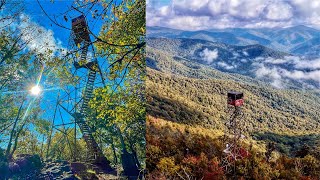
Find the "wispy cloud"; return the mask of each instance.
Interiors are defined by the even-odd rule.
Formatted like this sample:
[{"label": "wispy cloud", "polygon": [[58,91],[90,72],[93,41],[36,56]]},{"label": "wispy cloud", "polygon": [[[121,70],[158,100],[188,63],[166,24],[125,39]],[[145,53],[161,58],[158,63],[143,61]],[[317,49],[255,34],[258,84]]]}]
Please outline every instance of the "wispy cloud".
[{"label": "wispy cloud", "polygon": [[290,81],[297,82],[301,84],[309,84],[309,88],[313,86],[313,88],[320,88],[320,59],[308,60],[298,57],[288,56],[282,59],[266,58],[267,59],[261,58],[256,58],[252,64],[254,72],[257,78],[262,79],[266,79],[270,81],[272,85],[278,88],[286,88],[285,84]]},{"label": "wispy cloud", "polygon": [[232,65],[225,63],[227,62],[219,61],[221,62],[217,62],[217,64],[218,66],[227,70],[229,70],[237,68],[237,66],[236,65]]},{"label": "wispy cloud", "polygon": [[320,59],[315,59],[317,60],[307,61],[300,61],[296,62],[295,67],[298,69],[310,69],[314,70],[316,69],[320,69]]},{"label": "wispy cloud", "polygon": [[215,28],[242,27],[254,28],[267,27],[284,27],[302,24],[320,28],[320,2],[313,0],[272,0],[268,1],[262,0],[204,0],[200,1],[188,0],[173,0],[166,4],[160,4],[155,2],[157,1],[147,0],[147,25],[152,26],[161,26],[187,30],[195,30]]},{"label": "wispy cloud", "polygon": [[200,51],[200,55],[204,61],[205,61],[209,64],[213,62],[214,60],[218,58],[218,51],[217,49],[211,50],[210,50],[207,48],[205,48],[201,53]]},{"label": "wispy cloud", "polygon": [[37,53],[42,54],[48,53],[52,55],[57,55],[60,51],[65,52],[65,48],[62,46],[62,42],[54,37],[54,35],[53,31],[42,26],[32,21],[31,17],[25,14],[21,14],[19,18],[19,22],[16,26],[22,35],[21,37],[23,41],[27,43],[27,48]]}]

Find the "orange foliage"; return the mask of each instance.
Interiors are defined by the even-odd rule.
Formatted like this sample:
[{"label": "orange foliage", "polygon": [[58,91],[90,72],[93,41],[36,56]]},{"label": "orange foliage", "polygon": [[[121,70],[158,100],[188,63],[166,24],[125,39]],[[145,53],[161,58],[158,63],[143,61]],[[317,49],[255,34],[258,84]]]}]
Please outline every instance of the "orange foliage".
[{"label": "orange foliage", "polygon": [[[221,160],[223,156],[224,142],[219,131],[207,129],[196,125],[192,126],[189,125],[176,123],[148,116],[147,119],[147,132],[146,136],[147,142],[147,166],[148,172],[147,179],[192,179],[215,180],[221,180],[233,178],[233,174],[225,174],[224,170],[221,166]],[[235,173],[238,179],[290,179],[313,180],[320,179],[320,160],[308,154],[303,158],[290,158],[283,155],[279,158],[271,162],[266,161],[265,155],[261,152],[257,152],[253,150],[248,151],[249,148],[242,147],[239,152],[241,158],[236,161],[237,167]],[[296,163],[301,161],[301,165]]]}]

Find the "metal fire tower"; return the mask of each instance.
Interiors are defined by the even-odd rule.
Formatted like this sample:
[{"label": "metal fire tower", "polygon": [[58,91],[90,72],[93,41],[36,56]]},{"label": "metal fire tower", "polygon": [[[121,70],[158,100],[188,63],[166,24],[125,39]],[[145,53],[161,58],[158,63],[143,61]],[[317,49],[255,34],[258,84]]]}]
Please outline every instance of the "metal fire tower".
[{"label": "metal fire tower", "polygon": [[248,156],[248,151],[241,147],[240,142],[241,144],[241,139],[245,138],[246,137],[242,134],[243,130],[242,119],[244,115],[242,111],[242,106],[244,103],[243,97],[243,93],[239,92],[231,91],[227,93],[228,102],[227,100],[228,107],[229,121],[225,122],[226,130],[225,134],[226,138],[226,147],[223,151],[224,156],[222,160],[222,165],[224,169],[227,174],[235,174],[236,166],[236,161]]},{"label": "metal fire tower", "polygon": [[71,36],[74,43],[77,46],[81,56],[74,61],[74,66],[77,70],[82,68],[87,69],[88,73],[84,91],[82,93],[82,103],[79,108],[78,112],[74,112],[72,115],[80,129],[87,146],[89,154],[89,161],[95,164],[99,164],[108,169],[112,169],[109,162],[103,154],[101,149],[98,144],[95,140],[92,134],[92,131],[88,125],[86,121],[86,117],[88,113],[88,104],[91,98],[93,98],[93,93],[94,85],[97,73],[99,73],[100,69],[98,65],[97,60],[94,58],[88,59],[88,50],[92,43],[91,42],[85,17],[82,15],[78,17],[73,19],[72,20],[72,34]]}]

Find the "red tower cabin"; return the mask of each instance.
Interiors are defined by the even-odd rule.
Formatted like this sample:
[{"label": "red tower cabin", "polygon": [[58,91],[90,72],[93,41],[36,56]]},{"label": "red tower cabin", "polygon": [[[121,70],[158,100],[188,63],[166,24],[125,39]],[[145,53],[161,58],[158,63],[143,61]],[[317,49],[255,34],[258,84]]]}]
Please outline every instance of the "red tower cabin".
[{"label": "red tower cabin", "polygon": [[75,36],[74,38],[75,44],[79,44],[83,42],[83,41],[90,42],[90,38],[85,18],[83,15],[80,16],[73,19],[72,20],[72,31],[73,31]]},{"label": "red tower cabin", "polygon": [[243,93],[241,92],[230,91],[230,93],[229,91],[227,95],[228,97],[228,102],[226,102],[230,105],[237,106],[242,106],[244,102],[243,97]]}]

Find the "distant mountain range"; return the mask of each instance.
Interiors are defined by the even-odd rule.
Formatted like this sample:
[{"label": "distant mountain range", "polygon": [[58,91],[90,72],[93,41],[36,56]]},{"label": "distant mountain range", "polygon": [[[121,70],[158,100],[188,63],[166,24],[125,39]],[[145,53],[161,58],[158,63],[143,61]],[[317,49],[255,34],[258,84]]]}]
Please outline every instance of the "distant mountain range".
[{"label": "distant mountain range", "polygon": [[[317,66],[319,66],[317,58],[316,60],[302,58],[291,54],[278,51],[268,48],[258,44],[253,45],[241,46],[230,45],[222,43],[195,39],[179,39],[157,38],[147,38],[148,46],[154,49],[160,50],[169,54],[177,61],[181,60],[188,61],[190,66],[194,62],[197,66],[202,65],[225,72],[248,76],[254,78],[270,83],[276,87],[281,88],[303,88],[310,89],[319,87],[319,80],[315,77],[318,72]],[[151,62],[147,59],[147,63],[151,66]]]},{"label": "distant mountain range", "polygon": [[298,55],[310,56],[314,57],[315,56],[320,57],[320,30],[315,29],[305,26],[301,25],[287,28],[272,28],[250,29],[235,28],[219,29],[206,30],[194,31],[185,31],[161,27],[147,27],[147,37],[168,38],[177,38],[200,39],[209,41],[214,42],[219,42],[234,45],[244,46],[258,44],[274,49],[284,52],[293,54]]}]

